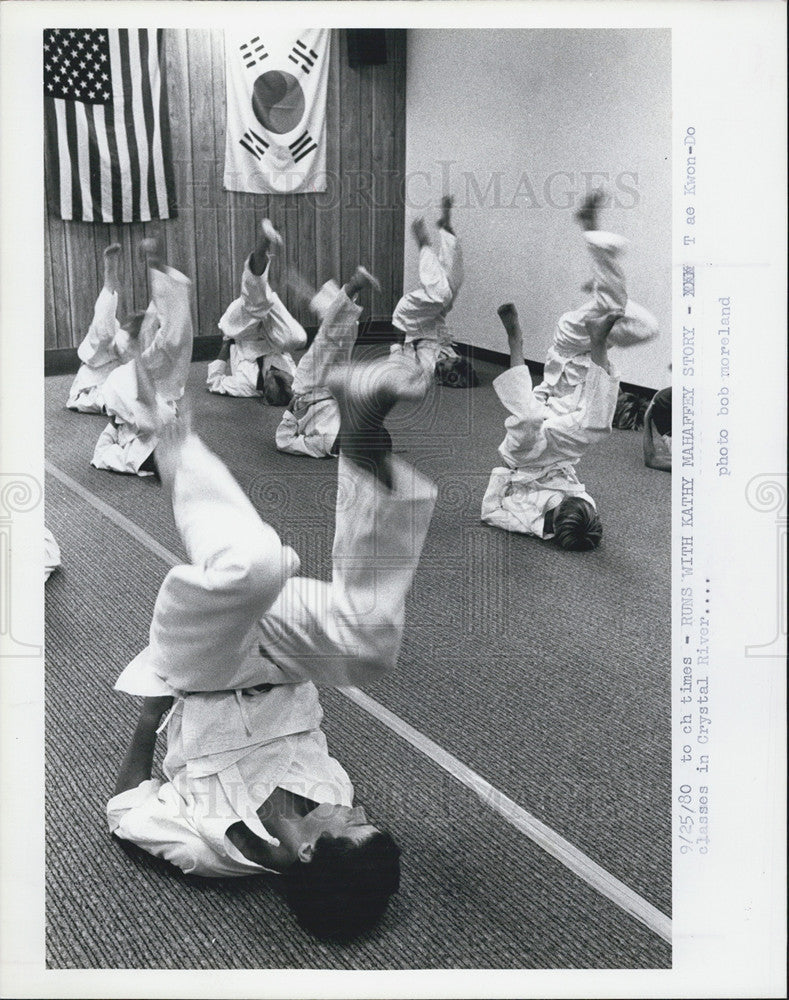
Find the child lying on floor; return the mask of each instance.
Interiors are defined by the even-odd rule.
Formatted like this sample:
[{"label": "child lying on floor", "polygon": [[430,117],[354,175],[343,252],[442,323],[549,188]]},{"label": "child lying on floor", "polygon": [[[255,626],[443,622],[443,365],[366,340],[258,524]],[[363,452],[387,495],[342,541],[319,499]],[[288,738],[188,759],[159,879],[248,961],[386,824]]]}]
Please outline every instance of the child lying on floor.
[{"label": "child lying on floor", "polygon": [[145,344],[152,340],[158,326],[158,320],[153,302],[142,319],[136,314],[129,317],[122,326],[117,317],[120,282],[119,268],[121,247],[116,243],[104,250],[104,282],[94,307],[94,315],[88,331],[78,349],[78,355],[82,363],[71,387],[67,403],[67,408],[84,413],[104,413],[104,383],[113,371],[136,356],[139,341]]},{"label": "child lying on floor", "polygon": [[288,311],[277,294],[271,289],[269,278],[271,255],[282,246],[283,239],[268,219],[263,219],[257,245],[245,263],[241,281],[241,294],[229,306],[218,323],[224,337],[219,356],[209,366],[207,380],[209,391],[220,394],[242,397],[260,396],[269,405],[287,405],[291,399],[295,365],[291,352],[305,346],[307,338],[303,328]]},{"label": "child lying on floor", "polygon": [[[338,497],[331,582],[299,577],[299,558],[259,516],[221,461],[179,420],[162,429],[156,460],[163,485],[171,490],[174,516],[191,562],[170,569],[157,597],[148,646],[122,673],[115,688],[146,698],[107,810],[110,831],[194,874],[212,877],[239,876],[269,871],[284,874],[288,896],[301,922],[319,935],[345,938],[366,929],[379,918],[399,881],[399,848],[353,804],[353,788],[345,771],[328,753],[315,683],[333,685],[364,684],[396,664],[402,636],[405,598],[414,574],[435,503],[435,487],[393,454],[383,419],[398,399],[419,398],[426,385],[413,363],[387,357],[381,361],[333,371],[329,384],[342,415]],[[168,708],[165,782],[150,779],[156,732]],[[339,290],[336,311],[350,307],[347,293]]]},{"label": "child lying on floor", "polygon": [[348,366],[358,332],[358,320],[362,310],[355,301],[357,296],[365,287],[381,289],[378,281],[360,265],[343,288],[344,295],[338,295],[339,289],[334,281],[328,281],[316,295],[310,297],[311,308],[323,319],[311,346],[299,361],[293,383],[293,399],[284,413],[275,435],[277,449],[283,452],[317,458],[327,457],[337,454],[339,448],[340,414],[338,405],[327,385],[336,368]]},{"label": "child lying on floor", "polygon": [[[98,469],[145,476],[154,474],[152,454],[158,441],[150,419],[148,406],[140,401],[139,372],[143,371],[152,384],[155,397],[158,423],[163,424],[175,417],[177,401],[183,396],[191,362],[193,335],[190,299],[191,282],[181,273],[163,263],[157,240],[145,239],[139,247],[147,265],[153,304],[160,324],[150,343],[139,350],[139,367],[133,360],[115,369],[108,377],[103,387],[104,407],[111,420],[98,439],[91,462]],[[144,316],[137,314],[134,319],[141,324]]]},{"label": "child lying on floor", "polygon": [[392,318],[392,325],[403,339],[404,343],[393,345],[393,351],[405,353],[414,357],[427,373],[432,377],[439,363],[445,364],[460,360],[452,346],[446,323],[446,316],[452,308],[464,278],[462,247],[451,225],[452,198],[446,195],[442,200],[441,216],[438,221],[437,250],[433,244],[423,217],[419,217],[412,223],[412,231],[419,249],[419,287],[404,295],[396,305]]},{"label": "child lying on floor", "polygon": [[584,550],[599,546],[603,529],[593,500],[577,477],[575,465],[590,446],[610,433],[619,389],[619,377],[612,371],[607,354],[608,338],[621,313],[614,313],[587,320],[587,334],[591,348],[585,376],[572,395],[542,399],[532,387],[531,376],[523,357],[523,337],[515,307],[508,304],[498,310],[507,331],[510,355],[510,368],[493,381],[494,390],[511,415],[505,421],[506,435],[498,450],[506,466],[494,468],[482,503],[481,520],[493,526],[555,540],[563,549]]}]

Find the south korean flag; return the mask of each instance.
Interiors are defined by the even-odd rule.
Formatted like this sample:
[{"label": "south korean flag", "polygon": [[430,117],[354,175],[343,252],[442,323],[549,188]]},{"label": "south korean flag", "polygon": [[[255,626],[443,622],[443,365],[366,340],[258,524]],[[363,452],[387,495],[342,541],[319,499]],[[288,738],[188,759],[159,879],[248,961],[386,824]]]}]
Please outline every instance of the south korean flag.
[{"label": "south korean flag", "polygon": [[226,190],[256,193],[306,193],[326,190],[326,102],[330,48],[329,29],[267,30],[259,32],[226,32],[227,123],[224,186]]}]

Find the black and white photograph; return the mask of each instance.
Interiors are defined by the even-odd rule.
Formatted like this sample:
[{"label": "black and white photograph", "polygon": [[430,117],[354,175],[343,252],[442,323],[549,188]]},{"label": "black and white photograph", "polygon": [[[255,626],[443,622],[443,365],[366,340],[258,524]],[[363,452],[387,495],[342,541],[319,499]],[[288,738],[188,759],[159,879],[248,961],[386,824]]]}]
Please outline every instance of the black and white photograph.
[{"label": "black and white photograph", "polygon": [[[3,739],[3,996],[302,996],[709,996],[770,996],[783,973],[785,723],[786,391],[784,52],[776,43],[786,15],[781,4],[651,4],[203,2],[3,4],[3,482],[1,500]],[[720,39],[738,33],[753,95],[715,104]],[[741,188],[749,147],[773,130],[761,154],[765,199]],[[15,204],[26,155],[33,184]],[[17,73],[25,98],[4,86]]]}]

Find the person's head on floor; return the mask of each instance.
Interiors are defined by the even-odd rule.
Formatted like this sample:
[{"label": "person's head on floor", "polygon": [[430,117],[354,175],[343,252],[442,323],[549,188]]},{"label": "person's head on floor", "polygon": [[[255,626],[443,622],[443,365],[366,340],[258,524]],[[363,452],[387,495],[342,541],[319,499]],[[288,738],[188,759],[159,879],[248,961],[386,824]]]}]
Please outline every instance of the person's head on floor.
[{"label": "person's head on floor", "polygon": [[573,551],[588,551],[598,547],[602,537],[602,524],[592,503],[584,498],[571,496],[564,498],[554,512],[553,519],[554,540],[562,549]]},{"label": "person's head on floor", "polygon": [[322,806],[305,816],[291,822],[283,844],[295,852],[295,859],[286,873],[286,894],[290,905],[302,926],[319,937],[346,941],[372,928],[382,916],[391,895],[398,890],[400,877],[400,849],[390,834],[369,823],[362,807]]},{"label": "person's head on floor", "polygon": [[272,366],[259,379],[258,389],[263,392],[264,399],[269,406],[288,406],[294,397],[292,388],[293,376]]},{"label": "person's head on floor", "polygon": [[672,429],[672,388],[668,387],[658,391],[653,397],[649,409],[650,417],[660,435],[671,435]]}]

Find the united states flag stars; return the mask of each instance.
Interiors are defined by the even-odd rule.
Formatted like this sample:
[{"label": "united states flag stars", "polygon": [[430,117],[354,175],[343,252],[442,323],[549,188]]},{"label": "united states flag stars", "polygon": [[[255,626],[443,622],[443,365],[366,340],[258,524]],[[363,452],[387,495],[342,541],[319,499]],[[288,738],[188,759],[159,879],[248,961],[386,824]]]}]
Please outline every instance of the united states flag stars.
[{"label": "united states flag stars", "polygon": [[103,104],[112,100],[112,84],[110,72],[109,43],[107,32],[101,29],[46,29],[44,33],[44,94],[49,97],[80,101],[91,104]]}]

